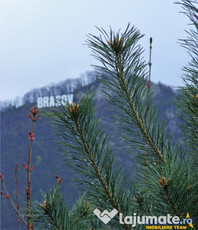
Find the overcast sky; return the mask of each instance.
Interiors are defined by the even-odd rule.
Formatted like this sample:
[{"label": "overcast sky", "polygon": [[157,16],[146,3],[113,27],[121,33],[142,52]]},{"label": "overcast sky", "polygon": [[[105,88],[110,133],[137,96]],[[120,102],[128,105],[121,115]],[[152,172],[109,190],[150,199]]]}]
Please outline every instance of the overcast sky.
[{"label": "overcast sky", "polygon": [[181,6],[177,5],[171,0],[159,0],[153,1],[149,0],[113,1],[69,1],[65,0],[61,1],[45,0],[41,1],[19,0],[14,1],[6,0],[1,0],[1,29],[0,33],[1,41],[1,85],[0,100],[14,99],[17,96],[21,96],[29,90],[67,79],[79,77],[81,73],[92,69],[91,64],[97,63],[90,55],[90,51],[88,47],[84,45],[88,33],[99,34],[95,26],[102,27],[108,30],[110,25],[115,30],[120,28],[124,30],[129,22],[137,27],[145,35],[141,42],[145,50],[145,58],[148,62],[149,36],[153,36],[152,73],[152,79],[155,83],[160,82],[173,86],[178,86],[182,84],[181,76],[182,74],[181,67],[187,63],[188,57],[184,49],[177,43],[179,38],[184,38],[185,34],[184,30],[188,28],[188,20],[183,14],[179,13]]}]

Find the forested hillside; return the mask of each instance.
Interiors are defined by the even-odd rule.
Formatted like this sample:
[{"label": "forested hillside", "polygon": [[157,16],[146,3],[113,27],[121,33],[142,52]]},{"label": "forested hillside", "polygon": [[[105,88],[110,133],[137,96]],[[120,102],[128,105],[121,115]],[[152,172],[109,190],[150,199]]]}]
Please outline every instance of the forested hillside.
[{"label": "forested hillside", "polygon": [[[25,95],[24,105],[18,108],[12,107],[2,112],[1,117],[1,166],[2,164],[1,171],[3,175],[9,192],[15,202],[15,182],[14,171],[16,163],[18,164],[19,182],[19,186],[20,204],[24,203],[26,196],[25,192],[26,186],[26,171],[23,167],[23,163],[27,162],[29,146],[28,132],[31,128],[31,121],[28,116],[30,107],[31,107],[36,103],[32,103],[42,90],[33,90]],[[62,188],[62,192],[66,194],[67,202],[70,206],[76,200],[80,193],[77,187],[73,182],[73,175],[70,170],[66,168],[62,157],[57,150],[56,137],[55,133],[46,118],[42,117],[42,113],[44,109],[40,109],[41,117],[36,124],[35,137],[35,141],[33,145],[33,156],[32,163],[35,167],[35,168],[32,174],[32,200],[41,199],[41,190],[46,191],[48,188],[56,185],[56,180],[54,176],[56,174],[63,178]],[[113,146],[120,164],[124,165],[127,174],[131,172],[135,169],[135,163],[134,156],[130,153],[130,149],[125,149],[123,143],[119,140],[118,133],[113,117],[113,112],[109,104],[104,100],[104,96],[101,85],[96,81],[90,81],[88,84],[80,85],[74,89],[74,98],[80,97],[82,95],[86,92],[87,88],[93,90],[96,94],[95,96],[97,107],[98,116],[102,119],[104,127],[111,135],[111,143]],[[167,121],[167,127],[169,132],[173,132],[175,140],[181,137],[180,130],[177,124],[178,120],[175,107],[172,102],[175,92],[169,87],[160,83],[158,84],[153,84],[152,89],[154,93],[154,99],[160,111],[161,117]],[[10,204],[6,199],[1,197],[2,201],[1,224],[1,229],[17,229],[17,217],[13,209]],[[58,86],[63,94],[69,91],[64,91],[65,85],[61,87],[60,83],[55,90],[58,91]],[[48,96],[44,93],[50,93],[52,88],[48,87],[48,92],[46,87],[41,96]],[[90,72],[90,79],[94,79]]]}]

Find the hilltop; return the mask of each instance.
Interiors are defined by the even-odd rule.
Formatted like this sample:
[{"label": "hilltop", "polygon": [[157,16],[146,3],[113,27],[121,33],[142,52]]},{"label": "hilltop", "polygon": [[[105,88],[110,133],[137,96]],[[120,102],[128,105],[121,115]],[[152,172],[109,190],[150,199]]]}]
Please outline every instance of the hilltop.
[{"label": "hilltop", "polygon": [[[102,91],[102,85],[95,79],[95,72],[89,72],[86,84],[80,84],[81,80],[75,80],[75,85],[70,79],[56,85],[44,87],[40,89],[33,90],[24,95],[22,106],[18,107],[14,106],[10,106],[1,113],[1,163],[1,170],[3,174],[9,191],[15,201],[15,184],[14,171],[16,163],[18,163],[19,171],[19,185],[20,201],[22,204],[22,198],[25,198],[26,180],[26,172],[23,165],[27,160],[29,145],[28,133],[31,128],[31,121],[28,117],[30,107],[34,105],[38,96],[46,96],[60,94],[65,94],[73,92],[74,98],[80,97],[89,89],[94,91],[97,108],[97,115],[101,120],[106,130],[111,136],[110,143],[117,154],[117,158],[124,167],[127,174],[135,170],[136,166],[133,153],[124,148],[124,143],[120,140],[115,121],[113,118],[113,112],[111,107],[105,99],[105,95]],[[49,122],[41,115],[45,108],[40,110],[41,117],[36,124],[36,131],[35,129],[36,139],[33,148],[33,157],[32,161],[35,168],[32,174],[32,186],[33,200],[41,200],[41,190],[46,191],[48,188],[56,185],[56,180],[54,177],[55,173],[64,178],[63,182],[62,191],[66,196],[66,201],[70,206],[80,196],[80,191],[73,181],[75,176],[64,164],[63,158],[57,150],[56,135]],[[153,99],[160,111],[161,116],[167,123],[167,127],[168,131],[173,133],[175,140],[181,138],[181,133],[178,124],[177,111],[172,101],[175,94],[171,87],[164,85],[160,83],[156,84],[152,83],[152,88],[154,95]],[[10,204],[7,200],[2,199],[1,216],[1,229],[17,229],[17,217]]]}]

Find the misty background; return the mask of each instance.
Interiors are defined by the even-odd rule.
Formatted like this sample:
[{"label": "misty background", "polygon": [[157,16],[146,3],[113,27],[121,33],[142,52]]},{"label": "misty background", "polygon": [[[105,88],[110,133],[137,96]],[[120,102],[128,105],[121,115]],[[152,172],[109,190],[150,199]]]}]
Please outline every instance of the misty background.
[{"label": "misty background", "polygon": [[16,96],[22,97],[25,93],[34,88],[38,88],[70,78],[77,78],[83,73],[88,70],[92,70],[91,64],[96,64],[96,62],[90,54],[89,48],[84,44],[88,33],[98,35],[99,33],[95,26],[102,27],[107,31],[110,25],[114,30],[124,30],[128,23],[137,27],[145,36],[140,40],[145,50],[145,59],[148,60],[149,52],[149,37],[153,36],[152,67],[152,81],[157,83],[159,81],[167,85],[174,86],[182,85],[182,72],[181,68],[187,63],[188,59],[184,49],[178,45],[178,39],[186,37],[184,31],[187,27],[188,21],[186,17],[180,13],[181,9],[179,5],[174,4],[173,0],[157,1],[133,1],[66,1],[45,1],[26,1],[16,0],[18,1],[3,0],[1,3],[1,44],[0,48],[1,58],[1,78],[0,101],[11,99],[13,100]]},{"label": "misty background", "polygon": [[[116,153],[119,164],[124,166],[125,173],[129,175],[135,170],[134,154],[127,152],[118,134],[116,123],[112,118],[114,115],[102,92],[102,87],[95,78],[95,73],[90,65],[97,63],[91,55],[88,47],[84,45],[88,33],[98,35],[99,33],[95,26],[102,27],[107,31],[110,25],[116,32],[119,28],[124,31],[129,22],[137,27],[145,35],[140,41],[145,50],[144,56],[147,63],[149,55],[149,38],[153,36],[152,65],[152,80],[153,102],[160,110],[160,119],[164,119],[167,123],[167,133],[173,133],[175,141],[183,138],[178,124],[179,120],[176,107],[172,102],[176,92],[173,88],[182,84],[182,67],[190,60],[184,48],[180,47],[177,40],[186,37],[184,29],[189,29],[187,18],[178,12],[182,9],[171,0],[161,1],[93,1],[61,1],[45,0],[39,1],[23,0],[0,0],[0,21],[1,25],[0,36],[1,41],[0,50],[0,73],[1,77],[0,88],[1,136],[1,147],[0,151],[1,159],[0,170],[4,176],[8,190],[16,203],[15,194],[15,167],[17,162],[19,168],[18,173],[21,210],[25,210],[26,194],[26,171],[22,165],[26,162],[29,146],[29,131],[32,125],[31,119],[28,118],[29,110],[36,102],[38,97],[67,94],[72,92],[75,97],[84,95],[87,88],[95,92],[97,115],[108,133],[112,134],[110,143]],[[69,208],[81,194],[78,186],[72,182],[76,175],[67,167],[59,154],[56,139],[56,133],[42,115],[36,125],[36,140],[34,144],[32,159],[35,169],[32,175],[32,185],[33,200],[42,201],[41,190],[45,192],[56,185],[55,174],[65,178],[62,186]],[[6,229],[10,230],[17,229],[17,216],[11,205],[1,195],[0,229]],[[9,99],[14,100],[14,104],[10,103]],[[16,99],[19,95],[23,100]]]}]

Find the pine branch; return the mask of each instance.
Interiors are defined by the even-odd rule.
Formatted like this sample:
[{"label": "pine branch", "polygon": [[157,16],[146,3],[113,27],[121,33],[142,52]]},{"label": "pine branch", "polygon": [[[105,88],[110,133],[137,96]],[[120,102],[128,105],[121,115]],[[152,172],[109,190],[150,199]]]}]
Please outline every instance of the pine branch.
[{"label": "pine branch", "polygon": [[130,107],[133,112],[133,113],[142,132],[148,142],[157,155],[158,155],[162,162],[165,162],[164,157],[162,153],[154,141],[149,132],[147,132],[147,129],[144,124],[141,117],[140,116],[138,112],[131,96],[129,90],[127,86],[126,78],[123,72],[123,68],[122,66],[120,54],[117,54],[116,57],[117,67],[119,71],[119,75],[121,79],[123,85],[124,91],[129,102]]},{"label": "pine branch", "polygon": [[[113,207],[125,215],[138,210],[142,213],[157,215],[164,213],[173,214],[183,218],[189,210],[194,217],[198,211],[194,205],[198,198],[197,191],[198,187],[197,176],[197,169],[189,168],[189,163],[179,143],[173,144],[171,135],[167,135],[165,123],[161,123],[158,112],[151,102],[152,93],[148,86],[146,66],[141,57],[143,50],[137,43],[142,36],[135,28],[128,25],[123,34],[115,33],[111,30],[109,34],[102,29],[98,29],[103,34],[99,36],[89,35],[88,44],[92,49],[94,57],[101,62],[101,66],[95,66],[103,80],[108,99],[114,106],[122,135],[126,142],[131,144],[133,154],[135,148],[139,150],[137,154],[139,161],[138,176],[139,182],[134,191],[138,196],[134,197],[135,205],[131,198],[134,192],[128,180],[123,174],[122,169],[115,160],[111,149],[108,145],[108,138],[95,114],[93,100],[93,95],[87,95],[81,99],[79,104],[68,104],[66,108],[62,106],[48,114],[57,130],[61,150],[64,154],[67,165],[83,176],[79,181],[87,190],[87,194],[93,204],[107,209]],[[189,66],[185,68],[186,74],[185,82],[186,86],[180,90],[178,102],[184,115],[187,142],[187,150],[192,152],[196,165],[197,159],[198,121],[197,68],[198,64],[197,53],[197,31],[190,31],[190,38],[184,40],[183,46],[186,46],[192,58]],[[47,198],[44,204],[40,206],[45,213],[40,216],[48,228],[58,227],[60,229],[67,229],[72,216],[68,212],[67,208],[63,208],[62,199],[53,203],[55,195],[51,200]],[[198,11],[194,1],[183,0],[182,3],[187,15],[197,29]],[[120,226],[112,219],[113,226],[118,228],[131,229],[129,225]],[[73,223],[79,223],[73,216],[71,227]],[[142,155],[142,150],[148,153]],[[48,222],[44,219],[48,216]]]},{"label": "pine branch", "polygon": [[[130,186],[130,180],[122,174],[122,169],[115,160],[108,142],[109,137],[107,136],[102,128],[100,121],[95,116],[93,98],[93,94],[87,94],[80,100],[79,105],[75,104],[68,105],[67,108],[61,106],[57,109],[52,110],[52,112],[47,114],[54,126],[58,132],[60,146],[60,150],[64,153],[66,164],[77,172],[86,177],[79,179],[79,183],[84,185],[86,187],[87,193],[93,203],[94,204],[108,209],[113,207],[117,209],[119,213],[129,213],[134,206],[131,197],[132,191]],[[124,229],[130,229],[130,226],[124,225]]]},{"label": "pine branch", "polygon": [[43,229],[51,229],[64,230],[79,229],[84,230],[91,229],[92,224],[93,220],[93,215],[89,215],[92,213],[93,209],[91,205],[85,198],[85,196],[83,196],[75,203],[70,212],[68,207],[63,204],[64,197],[60,192],[60,185],[52,192],[51,190],[44,194],[43,193],[44,200],[43,204],[36,202],[34,203],[32,213],[32,217],[35,223],[36,227]]},{"label": "pine branch", "polygon": [[[90,150],[90,149],[87,142],[86,141],[85,137],[82,131],[80,123],[78,119],[75,120],[77,129],[80,135],[82,141],[84,145],[85,150],[89,157],[91,161],[97,175],[104,189],[107,196],[110,200],[111,203],[114,208],[118,210],[119,213],[122,213],[122,211],[119,206],[116,202],[114,198],[112,193],[111,193],[109,188],[101,172],[94,159],[94,157]],[[129,225],[124,224],[124,226],[126,230],[130,230],[131,229]],[[124,220],[124,215],[123,218]]]},{"label": "pine branch", "polygon": [[162,178],[160,181],[160,183],[163,188],[165,192],[169,202],[176,215],[180,217],[181,219],[181,216],[178,211],[175,205],[175,204],[172,199],[170,195],[168,186],[169,186],[170,179],[169,177],[166,182],[166,178],[164,177],[163,177]]},{"label": "pine branch", "polygon": [[186,151],[190,157],[190,159],[193,158],[192,163],[193,167],[198,167],[198,144],[197,146],[198,138],[198,5],[196,1],[182,0],[180,3],[184,11],[183,12],[190,20],[192,27],[187,33],[187,39],[180,39],[180,44],[186,49],[191,58],[190,62],[183,68],[184,74],[185,74],[183,78],[185,85],[184,87],[180,87],[176,100],[176,103],[181,112],[180,114],[179,114],[183,122],[181,126],[184,132],[182,133],[185,135],[185,139],[184,139]]},{"label": "pine branch", "polygon": [[[144,62],[141,57],[142,51],[141,47],[136,44],[141,37],[140,32],[133,27],[128,26],[124,33],[110,31],[109,35],[102,29],[100,29],[101,35],[98,36],[90,35],[87,42],[92,51],[94,56],[100,61],[100,66],[95,66],[102,81],[106,87],[104,91],[107,95],[108,100],[112,103],[114,110],[117,114],[116,120],[118,120],[119,128],[125,141],[133,147],[129,150],[134,153],[134,149],[138,149],[137,156],[140,167],[138,171],[139,189],[140,193],[147,197],[145,206],[152,207],[152,212],[163,213],[165,209],[169,213],[180,213],[184,214],[184,204],[188,202],[185,196],[187,190],[181,184],[181,180],[186,187],[188,183],[187,168],[187,164],[183,155],[183,151],[177,142],[174,146],[172,142],[172,137],[167,135],[165,123],[162,123],[158,112],[151,101],[152,94],[147,86],[147,75]],[[162,176],[167,176],[171,181],[171,186],[168,191],[164,193],[158,182]],[[145,109],[148,104],[150,100],[149,110]],[[149,170],[145,176],[145,168]],[[144,155],[141,150],[148,153]]]},{"label": "pine branch", "polygon": [[[166,142],[165,137],[167,136],[165,126],[161,124],[158,113],[153,105],[149,106],[149,112],[147,106],[152,94],[148,88],[146,75],[147,75],[145,68],[146,66],[141,57],[142,52],[142,48],[136,44],[142,36],[135,28],[128,25],[124,33],[114,33],[111,29],[109,35],[102,29],[99,29],[102,35],[98,36],[90,35],[87,41],[88,46],[92,49],[94,57],[101,62],[101,66],[94,66],[98,71],[98,73],[107,90],[103,90],[107,95],[108,99],[112,104],[118,116],[116,117],[119,123],[120,130],[124,139],[127,143],[131,144],[133,148],[140,149],[150,153],[151,154],[150,159],[160,160],[161,162],[166,163],[165,156],[167,153],[167,147],[164,143]],[[110,89],[110,93],[106,91]]]},{"label": "pine branch", "polygon": [[111,193],[105,180],[103,176],[94,159],[94,157],[90,150],[90,149],[87,142],[86,141],[85,137],[82,131],[80,123],[78,119],[75,120],[77,129],[79,133],[81,139],[84,145],[85,150],[89,157],[91,161],[97,175],[101,183],[101,184],[104,188],[106,194],[109,198],[111,202],[113,207],[115,208],[120,212],[121,212],[120,209],[117,204],[113,197],[112,193]]},{"label": "pine branch", "polygon": [[44,200],[43,204],[39,203],[40,202],[35,202],[32,209],[32,217],[35,223],[38,227],[42,227],[45,229],[53,229],[64,230],[67,228],[64,228],[65,220],[67,218],[68,212],[68,208],[63,206],[63,198],[59,191],[60,191],[60,186],[58,186],[52,193],[51,189],[47,194],[43,194]]}]

